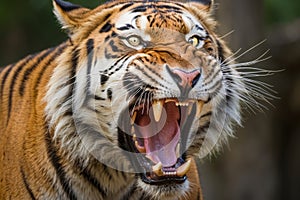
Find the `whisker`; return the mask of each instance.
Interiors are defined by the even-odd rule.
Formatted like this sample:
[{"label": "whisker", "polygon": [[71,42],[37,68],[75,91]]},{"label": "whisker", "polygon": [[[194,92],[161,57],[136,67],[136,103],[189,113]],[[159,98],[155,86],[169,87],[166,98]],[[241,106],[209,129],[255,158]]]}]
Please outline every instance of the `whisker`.
[{"label": "whisker", "polygon": [[236,56],[234,60],[236,60],[240,58],[251,51],[259,46],[264,43],[265,43],[266,39],[258,43],[244,52],[238,56],[237,57]]},{"label": "whisker", "polygon": [[218,38],[221,39],[222,39],[230,35],[236,31],[234,30],[232,30],[222,36]]}]

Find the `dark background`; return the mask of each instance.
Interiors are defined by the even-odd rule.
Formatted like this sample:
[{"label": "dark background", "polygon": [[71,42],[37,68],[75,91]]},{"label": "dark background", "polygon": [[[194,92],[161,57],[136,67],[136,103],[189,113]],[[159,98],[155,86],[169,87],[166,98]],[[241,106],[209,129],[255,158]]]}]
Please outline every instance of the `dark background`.
[{"label": "dark background", "polygon": [[[219,32],[221,36],[231,31],[235,31],[225,38],[234,52],[240,48],[245,51],[266,38],[264,43],[238,60],[240,62],[253,60],[269,48],[272,58],[255,66],[267,69],[285,69],[284,71],[262,80],[273,85],[280,98],[272,101],[274,106],[267,105],[268,109],[261,113],[254,114],[245,110],[244,115],[244,127],[237,128],[236,138],[231,138],[228,146],[225,146],[222,152],[216,156],[201,161],[200,170],[205,199],[212,200],[298,200],[300,195],[300,78],[300,0],[216,0],[216,6],[215,15],[219,22]],[[0,66],[4,66],[17,60],[30,53],[36,52],[48,47],[56,45],[66,39],[66,35],[61,31],[52,11],[52,4],[50,0],[29,0],[25,1],[15,0],[2,0],[0,4]],[[72,2],[94,8],[100,1],[92,0],[73,0]]]}]

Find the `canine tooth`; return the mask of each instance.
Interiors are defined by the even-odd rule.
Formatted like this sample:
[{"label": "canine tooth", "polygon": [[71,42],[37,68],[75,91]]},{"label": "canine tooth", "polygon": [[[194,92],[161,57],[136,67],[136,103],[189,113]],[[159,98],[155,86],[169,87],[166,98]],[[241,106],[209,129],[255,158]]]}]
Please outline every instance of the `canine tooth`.
[{"label": "canine tooth", "polygon": [[131,125],[133,125],[134,124],[136,119],[137,113],[135,110],[133,114],[131,117]]},{"label": "canine tooth", "polygon": [[163,106],[163,101],[161,100],[157,101],[155,101],[152,105],[153,110],[154,118],[156,122],[160,122],[159,121],[161,117]]},{"label": "canine tooth", "polygon": [[176,155],[178,159],[180,156],[180,144],[178,143],[176,147]]},{"label": "canine tooth", "polygon": [[135,141],[135,145],[137,149],[140,153],[146,153],[146,151],[145,147],[140,146],[138,143],[138,141]]},{"label": "canine tooth", "polygon": [[203,101],[197,101],[199,102],[195,105],[197,106],[196,115],[197,118],[200,118],[200,116],[204,103]]},{"label": "canine tooth", "polygon": [[186,175],[189,170],[191,166],[191,160],[189,157],[185,163],[178,168],[177,167],[176,174],[177,176],[181,177],[185,175]]},{"label": "canine tooth", "polygon": [[133,134],[133,140],[136,141],[137,141],[137,137],[136,134]]},{"label": "canine tooth", "polygon": [[161,162],[157,163],[156,165],[152,166],[152,171],[158,176],[163,176],[164,174],[163,170],[162,172],[162,167],[163,167]]}]

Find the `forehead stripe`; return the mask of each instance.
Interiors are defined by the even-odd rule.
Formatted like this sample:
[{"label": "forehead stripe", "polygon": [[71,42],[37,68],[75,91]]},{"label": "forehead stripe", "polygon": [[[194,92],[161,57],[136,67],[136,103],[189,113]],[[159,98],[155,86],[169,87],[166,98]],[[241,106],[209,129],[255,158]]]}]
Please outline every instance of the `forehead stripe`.
[{"label": "forehead stripe", "polygon": [[127,4],[126,4],[120,8],[120,12],[121,11],[133,5],[133,3],[129,3]]},{"label": "forehead stripe", "polygon": [[134,27],[130,24],[126,24],[126,25],[118,28],[116,29],[122,31],[125,30],[134,29]]},{"label": "forehead stripe", "polygon": [[146,12],[147,10],[147,6],[143,5],[141,6],[139,6],[132,9],[131,12],[134,12],[132,13],[137,12]]},{"label": "forehead stripe", "polygon": [[101,33],[105,32],[109,32],[111,30],[112,26],[113,25],[109,22],[107,22],[100,30],[99,32]]}]

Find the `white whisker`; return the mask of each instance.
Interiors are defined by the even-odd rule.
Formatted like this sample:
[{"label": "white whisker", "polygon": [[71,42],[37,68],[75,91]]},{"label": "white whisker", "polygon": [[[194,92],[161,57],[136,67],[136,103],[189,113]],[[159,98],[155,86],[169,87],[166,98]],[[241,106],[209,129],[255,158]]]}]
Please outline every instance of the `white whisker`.
[{"label": "white whisker", "polygon": [[234,30],[232,30],[222,36],[219,37],[219,39],[222,39],[230,35],[236,31]]}]

